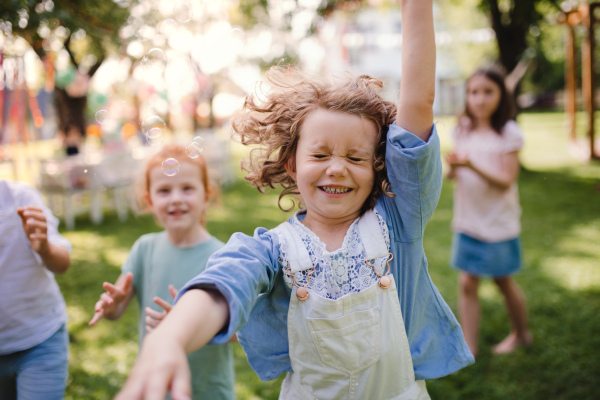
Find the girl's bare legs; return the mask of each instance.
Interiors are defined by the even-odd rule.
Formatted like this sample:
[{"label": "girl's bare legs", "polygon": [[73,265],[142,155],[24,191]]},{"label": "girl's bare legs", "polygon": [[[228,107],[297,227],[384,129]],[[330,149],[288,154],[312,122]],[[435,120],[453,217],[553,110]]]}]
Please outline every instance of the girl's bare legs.
[{"label": "girl's bare legs", "polygon": [[468,346],[473,356],[477,357],[478,338],[480,319],[480,308],[478,294],[479,278],[462,272],[459,279],[460,287],[459,298],[458,303],[460,323]]},{"label": "girl's bare legs", "polygon": [[495,278],[494,281],[501,291],[504,298],[512,328],[511,333],[503,340],[492,349],[495,354],[505,354],[513,351],[520,346],[528,346],[532,343],[533,339],[528,327],[526,304],[524,296],[516,282],[510,277],[504,277],[502,278]]}]

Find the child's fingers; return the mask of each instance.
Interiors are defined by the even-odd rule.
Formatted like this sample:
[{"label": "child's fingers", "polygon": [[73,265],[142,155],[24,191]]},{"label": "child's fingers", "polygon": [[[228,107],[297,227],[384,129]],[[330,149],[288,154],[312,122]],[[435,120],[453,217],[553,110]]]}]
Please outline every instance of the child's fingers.
[{"label": "child's fingers", "polygon": [[112,284],[108,282],[104,282],[103,285],[103,287],[106,291],[111,297],[116,297],[122,294],[122,293],[121,289]]},{"label": "child's fingers", "polygon": [[145,322],[147,327],[155,328],[159,325],[162,320],[163,319],[157,320],[149,316],[146,316],[145,318]]},{"label": "child's fingers", "polygon": [[104,292],[106,293],[102,293],[100,297],[102,301],[106,304],[110,305],[114,303],[114,300],[108,293]]},{"label": "child's fingers", "polygon": [[154,310],[149,307],[146,307],[145,310],[146,314],[152,318],[157,319],[163,319],[164,317],[167,313],[163,311],[164,312],[161,312]]},{"label": "child's fingers", "polygon": [[104,313],[102,310],[101,310],[95,313],[93,317],[88,324],[89,326],[93,326],[94,325],[103,317]]},{"label": "child's fingers", "polygon": [[168,312],[172,309],[172,305],[166,301],[159,297],[154,297],[153,301],[156,304],[166,311],[167,312]]},{"label": "child's fingers", "polygon": [[174,286],[170,284],[168,288],[170,293],[173,298],[174,299],[175,299],[178,293],[178,291]]},{"label": "child's fingers", "polygon": [[128,293],[131,287],[133,280],[133,274],[130,272],[128,272],[125,277],[125,280],[123,284],[122,289],[124,293]]},{"label": "child's fingers", "polygon": [[152,333],[153,330],[154,329],[146,325],[145,328],[145,329],[148,334],[151,333]]},{"label": "child's fingers", "polygon": [[189,369],[180,366],[176,371],[172,379],[171,390],[171,394],[172,400],[191,400],[191,388],[190,381],[191,379]]}]

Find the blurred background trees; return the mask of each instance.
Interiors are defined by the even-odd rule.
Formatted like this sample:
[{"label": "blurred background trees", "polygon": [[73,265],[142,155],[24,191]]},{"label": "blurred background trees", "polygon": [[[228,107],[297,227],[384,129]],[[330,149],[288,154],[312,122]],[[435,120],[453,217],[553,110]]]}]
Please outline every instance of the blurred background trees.
[{"label": "blurred background trees", "polygon": [[[340,68],[362,68],[375,47],[382,47],[391,53],[400,48],[401,27],[391,15],[399,12],[399,2],[394,0],[241,0],[214,1],[122,0],[101,1],[81,0],[4,0],[0,6],[0,51],[4,57],[26,60],[29,47],[39,57],[38,68],[42,73],[26,82],[29,89],[53,98],[57,116],[57,129],[62,130],[69,125],[76,125],[83,132],[98,110],[124,114],[121,118],[139,130],[147,113],[161,114],[173,130],[216,126],[241,103],[241,98],[254,89],[254,83],[265,69],[276,63],[296,63],[319,72],[337,72],[331,60],[333,54],[346,59]],[[443,79],[462,79],[480,64],[496,62],[510,72],[521,62],[529,66],[517,91],[530,95],[524,106],[535,105],[536,99],[562,90],[564,83],[564,28],[556,22],[561,9],[575,6],[578,0],[446,0],[436,2],[436,28],[438,32],[439,62]],[[385,17],[390,29],[382,34],[372,22]],[[184,114],[192,123],[178,125]],[[454,90],[461,91],[459,85],[453,83]],[[375,8],[377,15],[367,13]]]}]

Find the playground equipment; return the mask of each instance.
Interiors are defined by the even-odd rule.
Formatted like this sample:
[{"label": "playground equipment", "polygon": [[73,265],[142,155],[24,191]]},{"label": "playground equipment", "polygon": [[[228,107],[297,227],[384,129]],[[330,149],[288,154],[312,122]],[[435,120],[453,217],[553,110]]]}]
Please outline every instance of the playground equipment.
[{"label": "playground equipment", "polygon": [[568,130],[572,143],[576,143],[576,93],[577,89],[576,78],[576,41],[575,28],[579,25],[583,25],[585,32],[582,45],[582,89],[583,103],[587,118],[587,132],[589,147],[589,159],[600,159],[600,151],[595,144],[595,113],[596,109],[595,98],[596,93],[595,64],[595,38],[594,33],[600,17],[600,3],[590,3],[582,2],[564,10],[559,16],[559,22],[565,24],[568,30],[566,41],[565,99],[565,110],[569,119]]}]

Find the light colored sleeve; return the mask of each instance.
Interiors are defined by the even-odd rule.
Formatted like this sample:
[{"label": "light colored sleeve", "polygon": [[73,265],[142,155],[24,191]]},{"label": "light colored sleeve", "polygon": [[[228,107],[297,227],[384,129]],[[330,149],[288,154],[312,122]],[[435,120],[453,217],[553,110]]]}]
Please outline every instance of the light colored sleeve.
[{"label": "light colored sleeve", "polygon": [[510,153],[516,151],[520,151],[524,144],[524,139],[522,131],[519,125],[514,121],[508,121],[505,126],[503,130],[503,135],[505,135],[505,144],[503,149],[503,153]]}]

